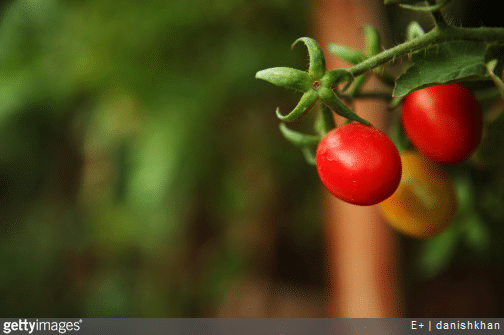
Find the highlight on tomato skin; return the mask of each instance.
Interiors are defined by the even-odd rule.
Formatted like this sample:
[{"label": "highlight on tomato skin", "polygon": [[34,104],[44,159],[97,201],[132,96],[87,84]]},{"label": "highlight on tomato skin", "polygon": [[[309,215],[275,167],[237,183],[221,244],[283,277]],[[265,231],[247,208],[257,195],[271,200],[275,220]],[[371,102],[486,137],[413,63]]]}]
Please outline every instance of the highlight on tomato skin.
[{"label": "highlight on tomato skin", "polygon": [[318,144],[316,155],[316,164],[319,177],[326,188],[336,197],[351,204],[365,206],[377,204],[390,196],[398,187],[401,176],[401,160],[397,149],[390,139],[382,132],[373,127],[354,122],[336,128],[327,133]]},{"label": "highlight on tomato skin", "polygon": [[387,199],[378,205],[381,212],[391,227],[408,236],[415,238],[428,238],[439,234],[452,223],[457,210],[457,202],[455,190],[451,179],[441,167],[427,158],[416,152],[409,151],[401,153],[402,168],[403,166],[401,181],[396,191]]},{"label": "highlight on tomato skin", "polygon": [[483,128],[483,118],[480,104],[472,93],[460,83],[451,83],[453,84],[435,85],[412,92],[403,100],[402,107],[401,120],[405,133],[417,150],[430,159],[441,164],[455,164],[464,161],[476,150],[481,140]]}]

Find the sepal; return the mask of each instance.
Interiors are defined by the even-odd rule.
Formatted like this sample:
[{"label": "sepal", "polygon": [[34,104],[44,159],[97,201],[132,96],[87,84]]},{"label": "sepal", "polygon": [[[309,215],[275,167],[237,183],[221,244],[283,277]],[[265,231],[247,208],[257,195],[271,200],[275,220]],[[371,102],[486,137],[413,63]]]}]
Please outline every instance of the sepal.
[{"label": "sepal", "polygon": [[261,79],[278,86],[288,88],[297,91],[301,92],[305,92],[311,88],[311,81],[310,77],[307,72],[287,67],[276,67],[263,70],[256,73],[256,78]]}]

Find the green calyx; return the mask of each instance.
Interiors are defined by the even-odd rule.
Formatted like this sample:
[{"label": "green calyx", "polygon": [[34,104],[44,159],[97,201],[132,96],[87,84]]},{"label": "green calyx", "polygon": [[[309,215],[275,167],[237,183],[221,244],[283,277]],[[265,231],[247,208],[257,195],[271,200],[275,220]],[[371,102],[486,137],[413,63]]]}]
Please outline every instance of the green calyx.
[{"label": "green calyx", "polygon": [[315,165],[315,151],[318,144],[322,137],[317,136],[304,134],[290,129],[283,123],[281,123],[279,128],[283,136],[290,142],[301,149],[306,161],[311,165]]},{"label": "green calyx", "polygon": [[[315,149],[321,138],[328,132],[336,127],[333,116],[333,112],[338,114],[350,120],[369,125],[370,123],[356,115],[350,108],[345,105],[335,93],[335,89],[339,83],[348,82],[348,84],[354,81],[354,77],[349,71],[342,69],[327,71],[324,55],[318,43],[312,39],[304,36],[295,41],[292,47],[301,41],[307,46],[309,57],[309,65],[308,72],[286,67],[276,67],[257,72],[256,77],[276,85],[304,93],[296,106],[288,115],[281,114],[279,108],[275,109],[277,116],[281,121],[295,121],[301,118],[316,105],[319,112],[314,127],[319,136],[305,134],[289,129],[284,123],[280,123],[280,131],[287,140],[300,148],[308,164],[315,164]],[[361,53],[356,54],[349,50],[349,54],[360,61],[365,58]],[[316,104],[319,99],[323,104]]]},{"label": "green calyx", "polygon": [[313,80],[317,80],[321,78],[325,73],[326,69],[325,59],[321,48],[317,42],[314,39],[306,37],[301,37],[294,42],[291,47],[292,49],[301,40],[306,46],[308,50],[310,60],[308,72],[311,76]]},{"label": "green calyx", "polygon": [[353,81],[353,77],[347,70],[343,69],[334,69],[336,70],[331,70],[326,72],[322,78],[320,80],[320,85],[324,87],[330,87],[338,83],[349,81]]},{"label": "green calyx", "polygon": [[370,122],[360,117],[356,114],[339,99],[330,88],[324,87],[320,87],[319,91],[319,97],[325,105],[338,114],[350,120],[355,121],[362,123],[366,125],[370,125]]},{"label": "green calyx", "polygon": [[307,111],[311,109],[311,108],[315,103],[318,97],[317,91],[311,89],[304,93],[299,102],[297,106],[287,115],[283,116],[280,112],[279,108],[277,108],[276,113],[278,118],[283,121],[294,121],[299,119],[305,115]]},{"label": "green calyx", "polygon": [[339,69],[326,72],[326,65],[324,56],[321,48],[317,42],[313,39],[308,37],[303,37],[296,40],[291,47],[293,47],[300,41],[304,43],[307,47],[310,61],[308,72],[286,67],[277,67],[264,70],[257,72],[256,78],[264,80],[276,85],[298,91],[304,93],[296,107],[291,112],[286,115],[282,115],[277,107],[276,113],[279,119],[283,121],[294,121],[299,119],[305,115],[314,105],[319,99],[334,112],[351,120],[360,122],[365,124],[369,124],[369,122],[359,117],[338,98],[332,89],[338,84],[346,81],[351,82],[354,78],[347,70]]},{"label": "green calyx", "polygon": [[307,72],[291,68],[285,67],[276,67],[257,72],[256,78],[264,80],[278,86],[283,87],[297,91],[301,92],[305,92],[311,88],[312,82],[310,77]]},{"label": "green calyx", "polygon": [[332,112],[327,108],[324,108],[323,105],[320,109],[314,124],[314,129],[321,137],[325,136],[328,132],[336,127]]}]

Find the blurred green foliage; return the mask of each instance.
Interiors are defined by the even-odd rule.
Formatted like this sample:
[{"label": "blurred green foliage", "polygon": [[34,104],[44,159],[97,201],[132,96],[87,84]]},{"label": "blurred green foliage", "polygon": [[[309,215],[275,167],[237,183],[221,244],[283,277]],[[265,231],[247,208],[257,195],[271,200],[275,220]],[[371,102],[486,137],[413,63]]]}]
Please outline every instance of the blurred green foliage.
[{"label": "blurred green foliage", "polygon": [[[323,278],[315,274],[302,280],[288,268],[274,266],[278,252],[273,250],[277,239],[289,240],[282,253],[301,245],[319,245],[316,174],[280,136],[274,116],[274,104],[294,105],[295,97],[280,90],[272,93],[253,76],[258,69],[289,63],[293,67],[305,67],[304,50],[291,51],[290,42],[307,33],[306,2],[285,0],[249,1],[240,0],[202,1],[97,1],[33,0],[2,2],[0,26],[0,263],[1,316],[8,317],[189,317],[214,315],[228,286],[240,273],[255,272],[321,287]],[[320,248],[309,247],[301,253],[316,260],[308,272],[322,273]],[[292,179],[304,182],[292,185]]]}]

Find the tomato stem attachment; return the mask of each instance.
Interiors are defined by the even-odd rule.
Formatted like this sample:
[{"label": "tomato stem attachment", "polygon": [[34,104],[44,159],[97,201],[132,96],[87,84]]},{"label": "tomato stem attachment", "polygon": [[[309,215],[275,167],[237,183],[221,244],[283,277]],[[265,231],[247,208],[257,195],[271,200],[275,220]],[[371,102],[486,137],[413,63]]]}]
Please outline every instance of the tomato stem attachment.
[{"label": "tomato stem attachment", "polygon": [[289,114],[284,116],[280,112],[278,107],[276,111],[276,114],[279,119],[283,121],[295,121],[303,117],[308,111],[315,103],[318,97],[317,91],[311,89],[303,94],[297,106]]}]

